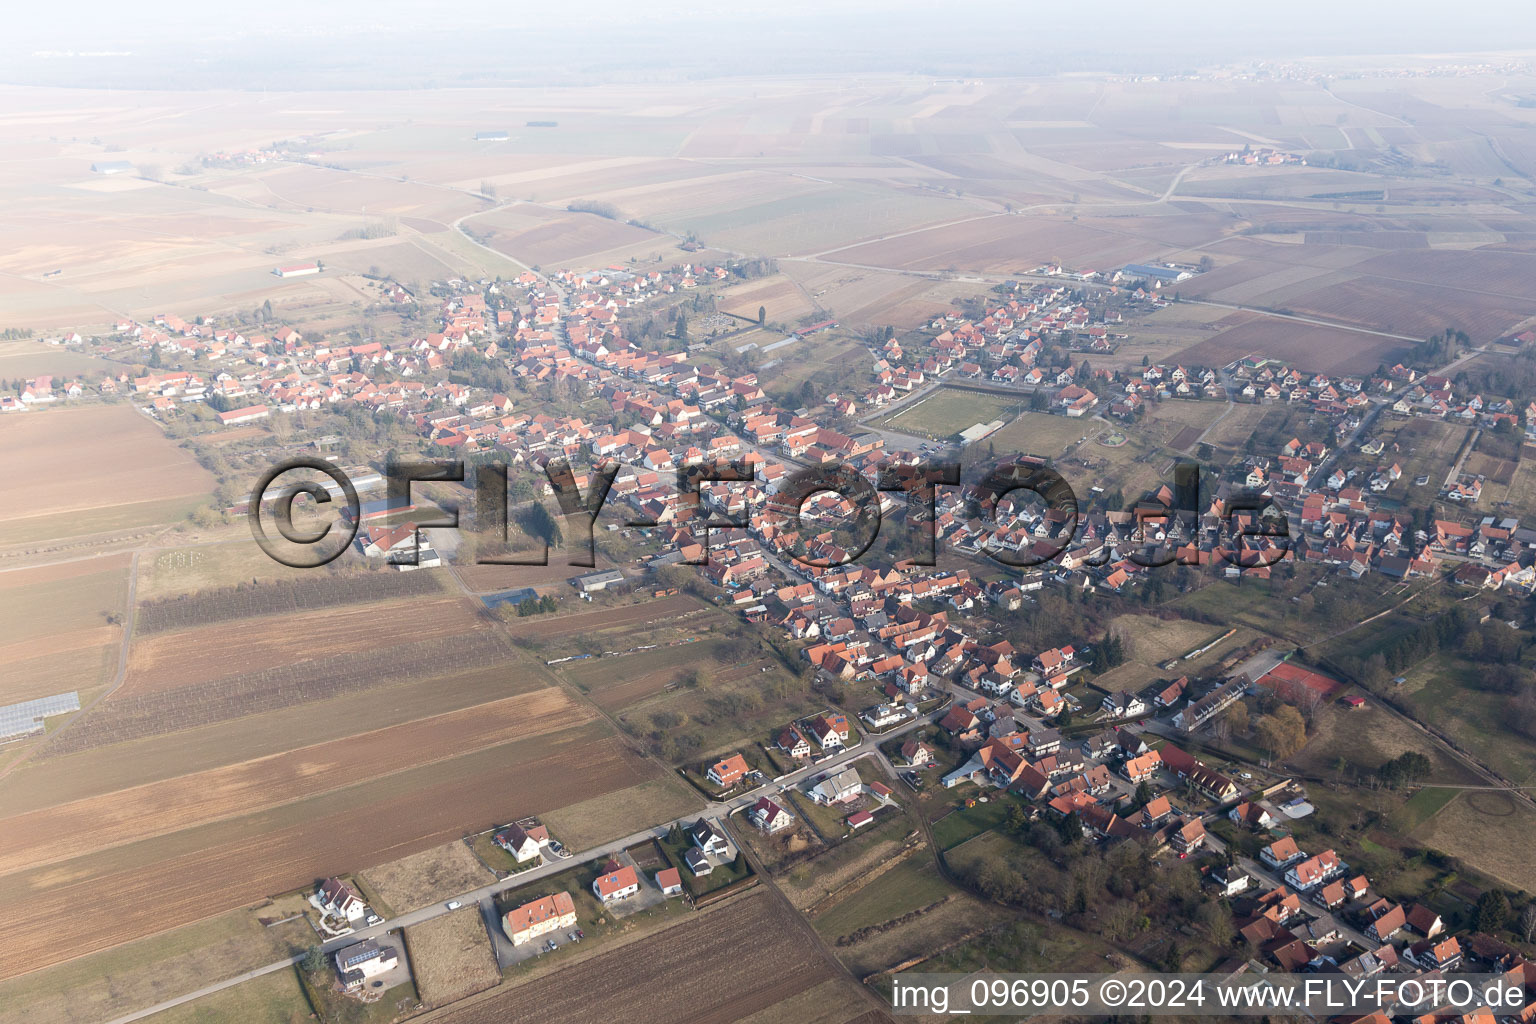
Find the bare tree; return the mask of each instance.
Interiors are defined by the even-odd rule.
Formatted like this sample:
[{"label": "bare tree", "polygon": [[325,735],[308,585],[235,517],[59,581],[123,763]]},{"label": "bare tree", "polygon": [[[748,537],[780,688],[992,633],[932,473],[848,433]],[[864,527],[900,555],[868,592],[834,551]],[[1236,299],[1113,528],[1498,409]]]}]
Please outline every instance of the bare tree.
[{"label": "bare tree", "polygon": [[1524,907],[1518,919],[1517,926],[1517,932],[1526,943],[1536,941],[1536,901],[1532,901]]}]

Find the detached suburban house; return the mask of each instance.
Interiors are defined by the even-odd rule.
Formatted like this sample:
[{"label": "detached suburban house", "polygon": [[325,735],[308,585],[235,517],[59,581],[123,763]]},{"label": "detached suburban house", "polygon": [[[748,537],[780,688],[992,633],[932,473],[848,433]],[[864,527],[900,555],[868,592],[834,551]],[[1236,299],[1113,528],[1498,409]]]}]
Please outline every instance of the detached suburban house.
[{"label": "detached suburban house", "polygon": [[706,773],[708,780],[717,786],[724,787],[733,786],[744,777],[751,770],[741,754],[737,753],[716,763],[709,768]]},{"label": "detached suburban house", "polygon": [[495,834],[494,842],[509,852],[520,864],[540,855],[541,848],[549,842],[548,833],[544,826],[538,825],[526,830],[516,823]]},{"label": "detached suburban house", "polygon": [[862,792],[863,785],[856,769],[849,767],[823,780],[812,788],[809,793],[813,800],[822,805],[830,805],[850,802],[858,797]]},{"label": "detached suburban house", "polygon": [[388,972],[398,965],[398,956],[393,947],[380,945],[370,938],[343,948],[335,953],[334,961],[344,987],[350,991],[361,987],[367,979]]},{"label": "detached suburban house", "polygon": [[324,881],[310,898],[309,902],[324,913],[342,918],[348,921],[355,921],[365,916],[368,911],[367,905],[350,886],[336,878],[331,878]]},{"label": "detached suburban house", "polygon": [[601,875],[592,882],[592,892],[605,904],[627,898],[637,893],[639,889],[638,877],[633,867],[623,866],[612,872]]},{"label": "detached suburban house", "polygon": [[793,824],[793,816],[782,806],[768,797],[761,797],[748,813],[749,820],[764,833],[772,834],[789,827]]}]

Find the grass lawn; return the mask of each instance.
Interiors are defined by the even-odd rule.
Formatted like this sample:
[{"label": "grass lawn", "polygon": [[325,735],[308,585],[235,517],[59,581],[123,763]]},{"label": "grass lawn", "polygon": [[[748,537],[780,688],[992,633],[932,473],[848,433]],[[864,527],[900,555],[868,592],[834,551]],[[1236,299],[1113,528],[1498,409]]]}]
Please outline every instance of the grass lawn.
[{"label": "grass lawn", "polygon": [[946,439],[973,425],[1007,419],[1023,405],[1022,400],[974,392],[941,388],[932,394],[905,407],[894,415],[880,420],[876,425],[907,433],[938,439]]},{"label": "grass lawn", "polygon": [[[250,910],[239,910],[0,982],[0,1024],[67,1024],[87,1020],[107,1020],[252,969],[304,950],[314,942],[313,932],[301,921],[265,928]],[[237,1016],[205,1018],[239,1020]]]},{"label": "grass lawn", "polygon": [[1428,786],[1420,789],[1401,807],[1391,815],[1391,819],[1394,826],[1406,834],[1429,820],[1459,795],[1460,790],[1449,788]]},{"label": "grass lawn", "polygon": [[[1113,450],[1092,444],[1094,439],[1112,429],[1108,424],[1096,420],[1053,415],[1041,412],[1026,411],[985,440],[993,444],[1000,457],[1013,453],[1027,453],[1058,459],[1067,449],[1076,448],[1085,456],[1100,457]],[[1089,441],[1085,444],[1079,442],[1085,435]]]},{"label": "grass lawn", "polygon": [[1002,790],[987,794],[988,803],[978,803],[969,809],[963,806],[931,824],[935,843],[943,850],[949,850],[960,844],[1000,825],[1007,819],[1008,811],[1013,802],[1002,797]]},{"label": "grass lawn", "polygon": [[750,876],[753,871],[739,851],[734,861],[718,866],[704,876],[697,876],[684,864],[683,855],[693,845],[685,832],[680,840],[675,841],[669,836],[660,837],[657,842],[670,864],[677,869],[687,890],[695,897],[723,888],[728,885]]},{"label": "grass lawn", "polygon": [[820,933],[831,939],[854,932],[858,929],[883,922],[941,900],[956,890],[941,878],[926,856],[919,854],[912,855],[815,919],[814,924]]},{"label": "grass lawn", "polygon": [[526,861],[518,862],[509,852],[494,841],[495,832],[488,832],[474,837],[471,844],[472,848],[482,861],[493,869],[515,874],[540,866],[544,862],[542,856],[536,856]]},{"label": "grass lawn", "polygon": [[296,976],[294,967],[272,973],[159,1013],[152,1018],[158,1024],[299,1024],[310,1020],[312,1011]]}]

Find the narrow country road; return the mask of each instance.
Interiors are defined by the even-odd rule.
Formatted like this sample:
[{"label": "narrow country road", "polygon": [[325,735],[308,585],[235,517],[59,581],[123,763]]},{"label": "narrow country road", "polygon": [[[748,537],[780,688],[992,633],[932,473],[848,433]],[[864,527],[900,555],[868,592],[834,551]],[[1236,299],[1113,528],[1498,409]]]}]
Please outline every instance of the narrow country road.
[{"label": "narrow country road", "polygon": [[[875,758],[889,773],[896,771],[878,749],[877,743],[904,734],[930,722],[928,716],[920,716],[894,730],[865,738],[863,742],[822,762],[808,765],[725,801],[713,801],[699,811],[651,827],[564,858],[551,858],[539,866],[429,905],[321,945],[328,956],[342,947],[424,922],[450,912],[447,908],[449,901],[465,906],[493,898],[511,889],[524,887],[578,866],[616,855],[640,842],[665,835],[674,824],[685,825],[702,818],[718,822],[755,802],[760,796],[771,795],[817,774],[830,772],[867,757]],[[110,1020],[107,1024],[128,1024],[299,963],[301,955],[294,955]]]}]

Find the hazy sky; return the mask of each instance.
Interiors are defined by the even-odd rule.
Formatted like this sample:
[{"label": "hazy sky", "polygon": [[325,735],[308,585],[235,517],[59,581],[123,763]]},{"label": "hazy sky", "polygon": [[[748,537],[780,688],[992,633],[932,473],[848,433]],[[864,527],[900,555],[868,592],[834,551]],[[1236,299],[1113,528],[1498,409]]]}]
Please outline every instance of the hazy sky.
[{"label": "hazy sky", "polygon": [[[728,0],[589,0],[563,4],[461,0],[446,4],[401,0],[266,0],[253,6],[166,0],[66,0],[54,4],[8,4],[0,37],[0,80],[90,84],[267,87],[306,84],[392,85],[430,80],[439,85],[528,80],[887,70],[961,74],[1046,73],[1065,70],[1176,71],[1194,66],[1260,57],[1536,49],[1536,3],[1520,0],[1455,4],[1436,0],[1293,0],[1264,4],[1243,0],[1094,0],[1088,4],[1023,0],[950,3],[901,0],[785,0],[750,6]],[[38,51],[66,51],[89,56],[39,58]],[[132,51],[133,57],[100,56],[100,51]]]}]

